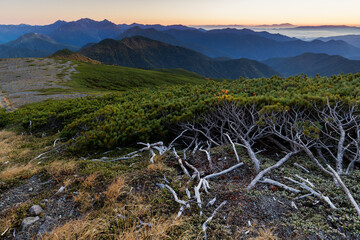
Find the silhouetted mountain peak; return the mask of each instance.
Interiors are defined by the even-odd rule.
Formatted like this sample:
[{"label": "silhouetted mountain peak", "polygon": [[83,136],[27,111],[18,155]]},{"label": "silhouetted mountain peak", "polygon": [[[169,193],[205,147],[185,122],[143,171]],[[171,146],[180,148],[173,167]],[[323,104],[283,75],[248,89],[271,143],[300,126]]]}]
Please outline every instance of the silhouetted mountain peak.
[{"label": "silhouetted mountain peak", "polygon": [[36,33],[27,33],[21,36],[17,39],[6,44],[7,45],[16,45],[27,41],[34,40],[41,40],[53,43],[56,43],[56,41],[50,37],[44,34]]},{"label": "silhouetted mountain peak", "polygon": [[74,22],[83,23],[92,23],[96,22],[96,21],[89,18],[82,18]]}]

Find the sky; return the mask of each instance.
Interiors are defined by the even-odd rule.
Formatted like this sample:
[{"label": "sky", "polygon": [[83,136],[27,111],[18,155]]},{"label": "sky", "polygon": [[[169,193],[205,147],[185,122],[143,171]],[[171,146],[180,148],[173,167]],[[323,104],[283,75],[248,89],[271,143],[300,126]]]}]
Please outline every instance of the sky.
[{"label": "sky", "polygon": [[59,20],[72,21],[82,18],[90,18],[96,20],[107,19],[117,24],[124,23],[162,24],[167,25],[173,24],[196,25],[230,25],[235,24],[246,25],[291,23],[297,25],[347,25],[360,26],[360,18],[359,14],[360,0],[240,0],[0,0],[0,24],[18,24],[23,23],[45,25]]}]

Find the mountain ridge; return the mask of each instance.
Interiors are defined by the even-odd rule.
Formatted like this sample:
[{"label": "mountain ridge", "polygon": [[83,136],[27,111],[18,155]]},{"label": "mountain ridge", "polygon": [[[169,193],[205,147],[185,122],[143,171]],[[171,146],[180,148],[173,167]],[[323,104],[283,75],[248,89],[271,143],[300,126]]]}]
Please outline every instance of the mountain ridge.
[{"label": "mountain ridge", "polygon": [[293,57],[285,58],[275,58],[269,59],[263,62],[274,69],[279,72],[286,77],[288,76],[301,74],[302,73],[306,74],[310,76],[314,76],[318,74],[322,76],[327,76],[336,75],[342,73],[355,73],[360,72],[360,60],[350,60],[338,55],[318,54],[310,53],[306,53],[301,55]]},{"label": "mountain ridge", "polygon": [[357,48],[343,41],[331,41],[325,42],[318,40],[311,41],[309,42],[287,37],[282,35],[272,34],[265,32],[257,32],[247,29],[237,30],[239,29],[222,29],[206,31],[194,30],[178,30],[174,29],[159,31],[152,29],[151,33],[147,30],[139,28],[135,29],[129,29],[120,34],[117,39],[121,39],[125,37],[142,36],[149,37],[155,40],[163,41],[169,44],[173,44],[196,51],[213,58],[222,57],[227,57],[235,59],[240,58],[245,58],[257,60],[265,60],[269,58],[280,57],[289,57],[299,55],[307,52],[324,53],[334,55],[341,55],[348,58],[360,56],[360,48]]},{"label": "mountain ridge", "polygon": [[67,45],[58,43],[53,39],[47,35],[42,34],[38,33],[28,33],[21,36],[17,39],[1,45],[0,52],[0,58],[28,57],[45,57],[57,51],[62,49],[67,48],[71,50],[79,50],[75,46]]},{"label": "mountain ridge", "polygon": [[102,41],[97,44],[81,50],[78,53],[107,64],[113,64],[122,66],[149,69],[168,68],[182,68],[186,70],[194,72],[203,76],[214,78],[228,78],[235,79],[241,76],[251,78],[255,77],[272,76],[278,73],[266,65],[253,60],[246,59],[228,60],[223,60],[219,61],[211,58],[192,50],[143,37],[137,36],[138,37],[126,38],[122,40],[107,39]]}]

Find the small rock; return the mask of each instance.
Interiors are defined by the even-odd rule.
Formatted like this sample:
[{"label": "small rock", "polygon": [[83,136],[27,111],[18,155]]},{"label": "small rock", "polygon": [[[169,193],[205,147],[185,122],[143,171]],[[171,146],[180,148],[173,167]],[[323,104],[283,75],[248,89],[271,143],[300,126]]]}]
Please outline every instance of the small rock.
[{"label": "small rock", "polygon": [[35,217],[28,217],[24,219],[23,220],[21,226],[22,226],[22,230],[24,230],[30,225],[34,223],[40,219],[41,218],[37,216]]},{"label": "small rock", "polygon": [[33,190],[33,188],[31,187],[27,190],[30,192],[34,191]]},{"label": "small rock", "polygon": [[29,210],[29,214],[33,216],[37,216],[40,215],[40,214],[43,210],[41,206],[37,205],[33,205]]},{"label": "small rock", "polygon": [[41,235],[42,235],[51,231],[56,224],[56,220],[53,218],[49,216],[46,216],[44,223],[40,226],[38,233],[38,236],[41,237]]}]

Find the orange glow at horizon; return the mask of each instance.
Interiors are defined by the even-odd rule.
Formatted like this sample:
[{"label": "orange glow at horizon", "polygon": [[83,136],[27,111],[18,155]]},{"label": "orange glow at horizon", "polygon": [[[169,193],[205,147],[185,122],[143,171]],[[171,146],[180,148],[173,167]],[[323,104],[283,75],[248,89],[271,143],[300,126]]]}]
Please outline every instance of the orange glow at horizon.
[{"label": "orange glow at horizon", "polygon": [[180,1],[170,0],[131,0],[105,0],[101,1],[95,0],[63,0],[59,1],[39,0],[1,0],[0,17],[0,24],[17,24],[21,23],[43,25],[50,24],[58,20],[73,21],[83,18],[90,18],[98,21],[106,19],[117,24],[129,24],[133,23],[170,25],[174,24],[193,25],[254,25],[290,23],[294,25],[341,25],[360,26],[360,19],[358,13],[360,6],[360,1],[352,0],[347,0],[340,2],[336,0],[304,0],[300,1],[274,0],[270,1],[266,0],[184,0]]}]

